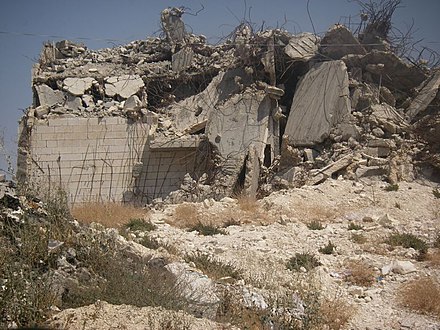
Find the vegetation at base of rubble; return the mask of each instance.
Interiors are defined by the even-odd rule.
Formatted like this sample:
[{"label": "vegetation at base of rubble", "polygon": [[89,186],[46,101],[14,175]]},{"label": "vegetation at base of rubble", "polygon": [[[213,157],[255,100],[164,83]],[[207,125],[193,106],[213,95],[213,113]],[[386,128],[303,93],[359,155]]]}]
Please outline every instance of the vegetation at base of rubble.
[{"label": "vegetation at base of rubble", "polygon": [[367,239],[364,234],[360,233],[353,233],[351,236],[351,240],[356,243],[359,244],[363,244],[367,242]]},{"label": "vegetation at base of rubble", "polygon": [[52,197],[40,203],[45,205],[44,211],[40,209],[40,204],[31,200],[22,213],[16,218],[12,218],[4,213],[0,213],[0,328],[7,328],[13,324],[19,327],[40,325],[46,320],[51,306],[56,303],[56,296],[53,290],[53,285],[51,277],[52,269],[56,267],[58,255],[57,251],[50,251],[50,242],[70,242],[72,238],[73,227],[67,219],[68,211],[65,194],[59,193],[59,195],[46,195]]},{"label": "vegetation at base of rubble", "polygon": [[327,245],[323,247],[319,248],[319,250],[318,250],[320,253],[329,255],[333,253],[335,251],[336,245],[335,245],[329,241]]},{"label": "vegetation at base of rubble", "polygon": [[319,310],[319,314],[322,320],[321,323],[328,329],[334,330],[338,330],[343,329],[344,325],[351,319],[355,312],[352,306],[351,306],[343,299],[339,297],[329,299],[323,299],[320,306]]},{"label": "vegetation at base of rubble", "polygon": [[311,230],[321,230],[325,228],[320,221],[314,220],[308,223],[307,224],[307,228]]},{"label": "vegetation at base of rubble", "polygon": [[226,228],[232,226],[240,226],[241,224],[242,223],[238,220],[236,220],[232,217],[231,217],[225,221],[222,226],[224,228]]},{"label": "vegetation at base of rubble", "polygon": [[389,192],[394,191],[398,191],[399,187],[399,185],[397,184],[391,184],[387,186],[384,189],[384,190]]},{"label": "vegetation at base of rubble", "polygon": [[146,232],[153,231],[157,228],[154,224],[150,222],[140,218],[132,218],[134,219],[130,219],[128,223],[124,224],[124,226],[123,226],[125,230],[138,231],[142,231]]},{"label": "vegetation at base of rubble", "polygon": [[428,314],[440,318],[440,284],[437,279],[430,277],[426,277],[422,278],[419,278],[404,284],[403,285],[398,293],[399,299],[402,305],[413,310],[423,314]]},{"label": "vegetation at base of rubble", "polygon": [[437,188],[436,188],[432,190],[432,192],[435,198],[440,199],[440,190]]},{"label": "vegetation at base of rubble", "polygon": [[348,226],[348,230],[362,230],[363,228],[363,226],[355,223],[354,222],[350,222]]},{"label": "vegetation at base of rubble", "polygon": [[219,234],[223,235],[227,235],[227,233],[224,229],[208,224],[204,224],[200,222],[199,222],[187,230],[192,231],[196,231],[200,234],[204,236],[211,236]]},{"label": "vegetation at base of rubble", "polygon": [[321,264],[317,258],[312,254],[308,253],[304,252],[306,253],[296,253],[294,257],[291,257],[288,261],[286,265],[287,269],[291,270],[292,271],[300,271],[302,267],[303,268],[307,271],[309,271],[316,267],[320,266]]},{"label": "vegetation at base of rubble", "polygon": [[346,278],[346,281],[352,284],[360,286],[371,286],[375,281],[375,275],[374,271],[371,266],[367,265],[365,262],[359,261],[350,261],[347,263],[347,267],[349,274]]},{"label": "vegetation at base of rubble", "polygon": [[216,280],[227,278],[240,279],[242,278],[242,273],[237,267],[230,263],[225,263],[209,255],[200,252],[196,252],[191,254],[187,254],[184,258],[187,263],[194,263],[195,267],[200,270],[210,278]]},{"label": "vegetation at base of rubble", "polygon": [[72,216],[80,222],[84,224],[89,224],[93,222],[101,224],[107,228],[117,228],[127,223],[132,219],[137,219],[144,218],[147,213],[145,210],[128,204],[113,202],[88,202],[74,205],[71,210]]},{"label": "vegetation at base of rubble", "polygon": [[397,246],[401,246],[405,248],[413,248],[419,252],[417,260],[423,260],[426,256],[428,249],[428,244],[422,239],[413,234],[409,233],[393,233],[384,241],[393,247]]}]

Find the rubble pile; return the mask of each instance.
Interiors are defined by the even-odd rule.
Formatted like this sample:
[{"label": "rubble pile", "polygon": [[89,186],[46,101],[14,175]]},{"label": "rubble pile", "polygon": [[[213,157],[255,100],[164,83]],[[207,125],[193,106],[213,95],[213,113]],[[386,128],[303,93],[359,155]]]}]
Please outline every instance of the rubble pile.
[{"label": "rubble pile", "polygon": [[[153,117],[156,123],[150,131],[150,148],[166,148],[167,144],[197,138],[199,158],[210,164],[203,169],[206,175],[199,193],[187,199],[195,201],[210,197],[218,198],[240,192],[250,195],[266,194],[274,189],[322,182],[328,178],[342,176],[356,180],[370,177],[381,177],[393,183],[403,180],[413,180],[417,174],[414,168],[415,160],[424,160],[439,168],[438,151],[431,145],[438,139],[439,71],[420,64],[408,63],[395,55],[382,35],[371,35],[375,30],[369,25],[357,37],[343,25],[334,25],[322,38],[310,33],[292,34],[285,30],[277,29],[255,32],[246,21],[239,25],[224,43],[210,46],[203,35],[195,35],[186,31],[182,18],[185,13],[182,8],[167,8],[162,12],[161,19],[164,37],[134,41],[126,45],[95,51],[69,41],[46,44],[33,73],[34,104],[27,113],[27,124],[61,116],[97,117],[118,116],[141,122]],[[187,188],[183,187],[181,196],[187,195]],[[178,191],[172,199],[177,201]]]}]

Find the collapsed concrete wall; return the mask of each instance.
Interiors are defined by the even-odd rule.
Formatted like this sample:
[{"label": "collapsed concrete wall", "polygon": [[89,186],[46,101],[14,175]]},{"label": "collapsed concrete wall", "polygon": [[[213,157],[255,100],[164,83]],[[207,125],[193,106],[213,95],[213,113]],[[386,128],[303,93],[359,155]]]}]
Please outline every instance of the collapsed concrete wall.
[{"label": "collapsed concrete wall", "polygon": [[34,66],[32,78],[34,101],[21,122],[17,178],[26,185],[43,180],[62,185],[67,191],[72,204],[92,200],[108,200],[149,203],[159,198],[171,201],[200,200],[208,197],[219,198],[233,194],[263,195],[275,189],[321,182],[327,178],[341,175],[356,180],[377,176],[392,182],[414,179],[413,161],[424,147],[414,139],[413,127],[423,131],[423,122],[436,127],[430,117],[438,111],[438,73],[425,67],[403,61],[388,49],[369,47],[342,25],[333,26],[322,39],[310,33],[294,35],[281,29],[255,32],[248,23],[240,24],[225,43],[215,46],[206,44],[206,38],[188,33],[182,20],[184,8],[168,8],[162,12],[162,25],[165,38],[149,38],[113,48],[91,51],[84,46],[67,41],[45,44],[38,64]]}]

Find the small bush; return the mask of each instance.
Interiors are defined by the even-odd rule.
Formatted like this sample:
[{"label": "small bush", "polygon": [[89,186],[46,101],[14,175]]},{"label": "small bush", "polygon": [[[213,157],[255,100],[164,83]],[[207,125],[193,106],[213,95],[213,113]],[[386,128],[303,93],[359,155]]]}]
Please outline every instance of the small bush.
[{"label": "small bush", "polygon": [[348,230],[362,230],[363,228],[363,226],[356,224],[352,222],[350,222],[348,226]]},{"label": "small bush", "polygon": [[237,203],[240,209],[247,212],[255,212],[258,210],[259,206],[257,202],[257,199],[254,197],[243,195],[239,195],[235,198],[237,198]]},{"label": "small bush", "polygon": [[216,280],[227,277],[230,277],[236,279],[240,279],[242,276],[241,272],[233,265],[229,263],[224,263],[206,254],[198,252],[197,253],[191,254],[185,256],[185,261],[194,263],[196,267],[209,277]]},{"label": "small bush", "polygon": [[436,198],[440,199],[440,190],[437,188],[436,188],[432,190],[432,192],[435,198]]},{"label": "small bush", "polygon": [[206,236],[210,236],[218,234],[226,235],[227,234],[226,231],[220,228],[214,227],[216,226],[201,224],[203,223],[199,222],[193,226],[188,230],[191,231],[195,231],[199,232],[199,234]]},{"label": "small bush", "polygon": [[420,313],[433,315],[440,318],[440,284],[434,279],[430,277],[425,277],[410,282],[404,285],[399,293],[401,303],[405,306]]},{"label": "small bush", "polygon": [[374,283],[375,279],[374,272],[372,268],[363,262],[357,261],[352,261],[354,262],[349,262],[347,266],[349,271],[349,274],[346,279],[349,282],[355,285],[364,286],[370,286]]},{"label": "small bush", "polygon": [[157,227],[153,224],[150,222],[143,219],[137,218],[133,218],[135,219],[130,219],[129,222],[124,225],[124,228],[133,231],[143,231],[147,232],[155,230]]},{"label": "small bush", "polygon": [[319,313],[322,320],[322,325],[326,325],[328,329],[335,330],[339,330],[343,328],[347,323],[353,315],[353,307],[349,305],[346,301],[341,298],[337,298],[333,299],[327,300],[322,301],[320,306]]},{"label": "small bush", "polygon": [[325,228],[320,221],[314,220],[308,223],[307,224],[308,229],[313,230],[321,230]]},{"label": "small bush", "polygon": [[397,184],[391,184],[385,187],[385,191],[398,191],[399,187],[399,185]]},{"label": "small bush", "polygon": [[172,220],[172,224],[175,225],[180,228],[188,228],[194,226],[198,223],[200,223],[199,218],[199,214],[196,206],[192,204],[179,204],[175,209],[174,213],[174,217]]},{"label": "small bush", "polygon": [[423,259],[427,253],[428,247],[427,243],[425,241],[410,233],[394,233],[387,238],[385,242],[392,246],[401,246],[405,248],[412,248],[418,251],[419,255],[418,259]]},{"label": "small bush", "polygon": [[295,256],[289,259],[286,265],[287,269],[294,271],[300,271],[301,267],[303,267],[308,271],[312,270],[314,268],[319,266],[320,264],[319,260],[312,254],[306,253],[296,253]]},{"label": "small bush", "polygon": [[150,249],[156,250],[157,249],[161,246],[156,240],[152,238],[148,235],[145,235],[140,241],[139,243],[144,246]]},{"label": "small bush", "polygon": [[359,244],[363,244],[367,242],[367,238],[363,234],[359,233],[353,233],[351,236],[351,240],[356,243]]},{"label": "small bush", "polygon": [[329,255],[333,253],[336,247],[336,246],[329,241],[327,245],[318,249],[320,253]]}]

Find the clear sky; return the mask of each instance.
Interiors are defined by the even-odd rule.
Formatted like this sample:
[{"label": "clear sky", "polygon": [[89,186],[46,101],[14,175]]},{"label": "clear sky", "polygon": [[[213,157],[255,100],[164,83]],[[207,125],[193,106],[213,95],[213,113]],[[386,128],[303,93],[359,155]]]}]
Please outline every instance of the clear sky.
[{"label": "clear sky", "polygon": [[[83,42],[90,49],[104,48],[127,43],[133,40],[144,39],[160,31],[160,11],[168,6],[186,6],[189,13],[194,13],[203,7],[196,17],[188,14],[183,17],[187,26],[193,33],[206,35],[210,43],[218,42],[220,38],[229,34],[240,22],[245,17],[260,27],[264,23],[264,27],[282,27],[293,33],[314,32],[307,13],[307,0],[226,0],[220,1],[198,0],[162,1],[142,0],[0,0],[0,137],[3,132],[7,150],[15,164],[18,121],[26,108],[32,103],[31,82],[31,67],[38,59],[43,43],[48,40],[56,41],[66,39]],[[395,26],[404,31],[414,20],[415,40],[424,40],[420,43],[440,52],[440,0],[402,0],[402,7],[396,10],[393,20]],[[355,1],[345,0],[309,0],[309,9],[316,33],[323,34],[333,23],[348,23],[348,17],[352,17],[351,21],[358,22],[359,6]],[[8,168],[0,149],[0,173]]]}]

